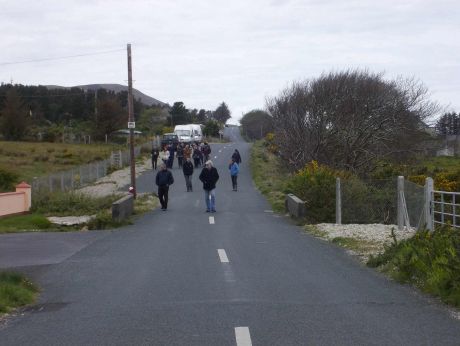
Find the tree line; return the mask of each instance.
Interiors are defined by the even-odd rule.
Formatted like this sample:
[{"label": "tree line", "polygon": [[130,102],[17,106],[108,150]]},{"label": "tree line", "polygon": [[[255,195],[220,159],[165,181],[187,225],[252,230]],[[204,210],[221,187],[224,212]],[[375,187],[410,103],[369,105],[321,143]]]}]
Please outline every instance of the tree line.
[{"label": "tree line", "polygon": [[[80,88],[59,88],[53,89],[43,86],[31,86],[4,84],[0,86],[0,132],[5,140],[32,140],[61,141],[66,137],[76,137],[91,136],[95,140],[104,140],[107,136],[111,136],[115,131],[127,128],[128,96],[127,91],[116,92],[104,89],[92,90],[84,90]],[[134,112],[136,123],[136,129],[148,134],[161,134],[165,127],[188,123],[199,123],[207,125],[208,131],[213,136],[219,129],[219,123],[225,123],[230,117],[230,111],[224,101],[214,111],[191,109],[187,109],[182,102],[175,102],[173,106],[149,106],[142,103],[139,99],[134,99]]]}]

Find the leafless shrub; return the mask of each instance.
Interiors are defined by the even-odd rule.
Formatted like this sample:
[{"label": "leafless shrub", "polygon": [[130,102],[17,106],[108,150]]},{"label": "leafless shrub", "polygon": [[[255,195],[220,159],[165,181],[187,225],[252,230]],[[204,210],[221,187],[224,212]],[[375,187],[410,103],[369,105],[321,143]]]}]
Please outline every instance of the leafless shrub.
[{"label": "leafless shrub", "polygon": [[314,160],[336,168],[351,170],[357,172],[364,172],[372,168],[376,160],[386,157],[401,157],[414,152],[419,144],[426,136],[424,121],[438,110],[438,105],[428,100],[426,88],[417,80],[399,78],[392,81],[383,80],[383,74],[373,74],[366,71],[349,70],[344,72],[324,74],[317,79],[294,83],[281,92],[279,96],[267,100],[267,108],[274,121],[276,139],[282,155],[294,169],[302,167],[309,161]]}]

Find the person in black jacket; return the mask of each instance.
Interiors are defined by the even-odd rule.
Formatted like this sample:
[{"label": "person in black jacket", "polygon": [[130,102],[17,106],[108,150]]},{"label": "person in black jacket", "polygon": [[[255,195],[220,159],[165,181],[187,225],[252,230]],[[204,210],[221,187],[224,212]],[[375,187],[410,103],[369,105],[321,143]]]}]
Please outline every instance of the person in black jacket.
[{"label": "person in black jacket", "polygon": [[235,149],[233,154],[232,155],[231,159],[235,161],[233,162],[235,162],[239,165],[240,165],[242,161],[241,158],[239,151],[236,149]]},{"label": "person in black jacket", "polygon": [[156,147],[154,147],[151,152],[152,166],[153,170],[156,170],[157,168],[157,162],[159,155],[159,149]]},{"label": "person in black jacket", "polygon": [[202,170],[200,174],[199,178],[203,183],[203,188],[205,192],[205,196],[206,206],[207,207],[206,212],[216,212],[215,205],[215,192],[216,184],[219,178],[219,175],[211,160],[209,160],[205,164],[205,166]]},{"label": "person in black jacket", "polygon": [[187,190],[187,192],[192,192],[192,177],[194,168],[190,157],[188,157],[185,161],[182,166],[183,172],[185,179]]},{"label": "person in black jacket", "polygon": [[162,163],[158,172],[156,176],[156,184],[158,187],[158,195],[162,211],[167,211],[169,186],[174,183],[174,179],[172,173],[169,171],[164,163]]}]

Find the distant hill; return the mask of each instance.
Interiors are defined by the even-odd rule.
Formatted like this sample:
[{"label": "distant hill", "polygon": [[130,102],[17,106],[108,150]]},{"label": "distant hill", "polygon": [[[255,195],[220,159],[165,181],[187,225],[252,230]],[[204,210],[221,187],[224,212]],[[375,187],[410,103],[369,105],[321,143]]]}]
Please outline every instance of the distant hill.
[{"label": "distant hill", "polygon": [[[117,84],[90,84],[88,85],[82,85],[72,86],[74,87],[83,89],[84,90],[91,90],[104,89],[113,91],[116,93],[123,91],[127,91],[128,87],[123,85]],[[154,105],[159,106],[164,106],[168,105],[168,104],[158,100],[143,93],[138,90],[133,88],[133,97],[136,99],[140,99],[143,104],[150,106]],[[71,87],[65,87],[54,85],[46,85],[45,87],[49,89],[68,89],[73,88]]]}]

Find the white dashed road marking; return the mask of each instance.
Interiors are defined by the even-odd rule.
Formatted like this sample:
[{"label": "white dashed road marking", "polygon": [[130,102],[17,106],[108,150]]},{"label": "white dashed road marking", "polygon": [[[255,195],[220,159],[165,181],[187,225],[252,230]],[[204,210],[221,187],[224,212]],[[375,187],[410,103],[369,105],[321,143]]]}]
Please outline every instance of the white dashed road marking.
[{"label": "white dashed road marking", "polygon": [[217,159],[217,156],[214,156],[214,159]]},{"label": "white dashed road marking", "polygon": [[249,328],[247,327],[237,327],[235,328],[235,332],[236,342],[237,346],[252,346],[252,343],[250,335]]},{"label": "white dashed road marking", "polygon": [[224,249],[218,249],[218,254],[221,262],[224,263],[229,263],[229,260],[226,253]]},{"label": "white dashed road marking", "polygon": [[219,150],[219,153],[223,152],[221,151],[223,150]]},{"label": "white dashed road marking", "polygon": [[211,224],[215,224],[215,220],[213,216],[210,216],[209,219],[209,223]]}]

